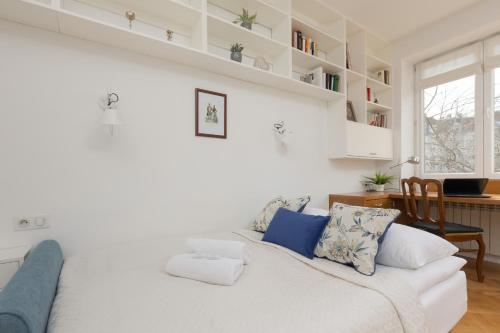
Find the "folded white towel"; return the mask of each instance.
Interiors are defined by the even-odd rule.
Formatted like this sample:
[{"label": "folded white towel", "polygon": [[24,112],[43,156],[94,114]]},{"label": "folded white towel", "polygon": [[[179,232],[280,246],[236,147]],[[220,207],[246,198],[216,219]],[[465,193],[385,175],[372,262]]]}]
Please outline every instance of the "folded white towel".
[{"label": "folded white towel", "polygon": [[166,272],[172,275],[182,277],[214,284],[230,286],[234,284],[243,271],[243,261],[240,259],[235,259],[225,258],[218,256],[194,253],[190,253],[188,254],[182,254],[171,257],[166,266]]},{"label": "folded white towel", "polygon": [[186,242],[186,246],[187,252],[192,253],[204,253],[213,255],[217,255],[222,257],[235,259],[239,259],[243,260],[244,264],[249,264],[249,256],[246,244],[240,241],[222,240],[209,239],[193,238],[188,238]]}]

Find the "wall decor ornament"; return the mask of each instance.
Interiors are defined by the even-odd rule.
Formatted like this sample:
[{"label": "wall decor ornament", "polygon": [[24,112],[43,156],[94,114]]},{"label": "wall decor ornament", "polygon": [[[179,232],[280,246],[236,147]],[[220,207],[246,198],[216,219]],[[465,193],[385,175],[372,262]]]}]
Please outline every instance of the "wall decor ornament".
[{"label": "wall decor ornament", "polygon": [[198,136],[227,139],[227,95],[220,93],[202,89],[196,87],[195,94],[195,135]]},{"label": "wall decor ornament", "polygon": [[282,144],[284,145],[288,142],[289,135],[293,132],[287,128],[284,121],[283,120],[279,120],[273,124],[273,129],[274,135],[277,141]]},{"label": "wall decor ornament", "polygon": [[173,31],[169,29],[167,29],[166,32],[167,39],[168,41],[172,41],[173,39],[174,31]]},{"label": "wall decor ornament", "polygon": [[260,56],[259,56],[255,58],[254,63],[254,67],[258,68],[262,70],[269,71],[270,67],[268,62],[266,61],[264,57]]},{"label": "wall decor ornament", "polygon": [[250,16],[248,10],[244,8],[242,10],[242,14],[238,15],[238,17],[232,22],[235,23],[241,23],[240,26],[245,28],[249,30],[252,30],[252,26],[255,22],[258,13],[254,13],[256,14]]},{"label": "wall decor ornament", "polygon": [[242,44],[240,43],[234,43],[236,44],[232,44],[230,49],[231,53],[231,60],[239,62],[242,62],[242,51],[244,48]]},{"label": "wall decor ornament", "polygon": [[120,124],[120,121],[117,110],[119,99],[119,97],[117,93],[112,92],[107,94],[105,101],[105,104],[103,110],[104,111],[101,122],[103,125],[107,127],[111,136],[114,136],[114,127]]},{"label": "wall decor ornament", "polygon": [[136,15],[134,11],[130,10],[127,10],[125,13],[126,18],[129,20],[129,28],[132,29],[132,22],[136,19]]}]

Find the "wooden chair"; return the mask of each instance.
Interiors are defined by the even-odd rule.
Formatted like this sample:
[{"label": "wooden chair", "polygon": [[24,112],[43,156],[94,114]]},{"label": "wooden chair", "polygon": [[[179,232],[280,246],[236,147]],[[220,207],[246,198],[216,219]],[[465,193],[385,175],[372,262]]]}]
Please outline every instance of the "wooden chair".
[{"label": "wooden chair", "polygon": [[[438,235],[449,241],[454,242],[476,241],[478,244],[478,249],[460,249],[460,252],[477,252],[476,265],[477,276],[479,282],[483,282],[484,278],[482,269],[485,251],[485,246],[482,235],[483,229],[476,227],[446,222],[443,189],[442,184],[439,180],[431,179],[422,179],[415,177],[401,180],[404,204],[407,216],[412,223],[411,226]],[[438,221],[430,217],[430,200],[428,196],[429,188],[437,190],[437,201],[439,216]],[[417,201],[421,201],[423,206],[422,208],[423,216],[418,215]],[[420,188],[420,194],[418,200],[416,192],[418,184]]]}]

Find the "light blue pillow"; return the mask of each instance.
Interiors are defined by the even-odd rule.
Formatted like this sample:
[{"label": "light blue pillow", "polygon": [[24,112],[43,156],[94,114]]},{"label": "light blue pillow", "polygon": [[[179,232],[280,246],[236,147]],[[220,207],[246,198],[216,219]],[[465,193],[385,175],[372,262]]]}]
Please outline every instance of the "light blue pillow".
[{"label": "light blue pillow", "polygon": [[316,216],[303,214],[291,211],[283,208],[279,208],[272,220],[262,240],[268,242],[280,245],[298,253],[310,259],[314,258],[314,250],[322,234],[324,229],[330,220],[330,216]]},{"label": "light blue pillow", "polygon": [[0,293],[0,332],[5,333],[45,333],[48,319],[57,288],[59,276],[63,263],[63,257],[61,249],[58,243],[52,240],[48,240],[40,243],[36,248],[31,251],[23,265],[16,273],[6,286]]},{"label": "light blue pillow", "polygon": [[399,215],[401,211],[393,209],[373,208],[353,206],[338,203],[334,203],[330,211],[331,220],[324,231],[315,250],[316,257],[325,257],[333,261],[352,266],[359,272],[366,275],[374,275],[376,266],[375,261],[380,245],[388,229],[393,222]]}]

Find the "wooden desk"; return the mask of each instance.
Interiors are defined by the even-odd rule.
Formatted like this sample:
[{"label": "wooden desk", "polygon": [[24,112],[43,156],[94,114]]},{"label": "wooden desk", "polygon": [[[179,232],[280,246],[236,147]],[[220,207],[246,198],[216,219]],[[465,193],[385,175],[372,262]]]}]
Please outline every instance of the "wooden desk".
[{"label": "wooden desk", "polygon": [[[399,207],[398,202],[403,200],[403,194],[400,192],[353,192],[355,193],[337,194],[329,194],[329,202],[330,208],[333,202],[338,202],[353,205],[371,207],[392,208]],[[455,203],[491,206],[500,206],[500,194],[489,194],[490,198],[458,197],[444,197],[444,203]],[[430,192],[428,196],[431,201],[437,201],[437,194]],[[422,197],[417,196],[417,200]]]},{"label": "wooden desk", "polygon": [[[330,208],[333,202],[337,202],[354,205],[371,207],[392,208],[403,208],[402,199],[403,197],[401,192],[387,191],[389,192],[360,192],[341,194],[330,194],[329,199]],[[490,194],[491,198],[452,197],[445,197],[445,203],[455,203],[469,205],[500,206],[500,180],[492,179],[488,181],[484,192]],[[435,200],[436,194],[429,196],[431,200]]]},{"label": "wooden desk", "polygon": [[[329,194],[329,206],[331,207],[334,202],[344,203],[344,204],[360,206],[380,208],[390,208],[399,209],[402,213],[398,220],[399,223],[408,224],[404,206],[403,195],[401,192],[353,192],[355,193],[335,194]],[[500,194],[489,194],[490,198],[457,197],[444,197],[445,204],[450,203],[467,205],[496,206],[500,206]],[[437,201],[437,193],[429,193],[428,197],[432,201]],[[420,197],[416,196],[418,200]]]}]

